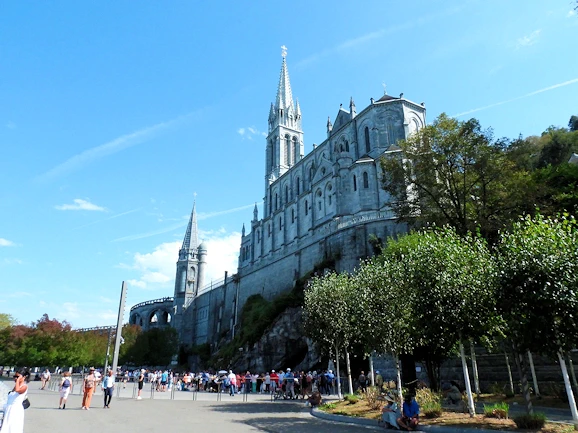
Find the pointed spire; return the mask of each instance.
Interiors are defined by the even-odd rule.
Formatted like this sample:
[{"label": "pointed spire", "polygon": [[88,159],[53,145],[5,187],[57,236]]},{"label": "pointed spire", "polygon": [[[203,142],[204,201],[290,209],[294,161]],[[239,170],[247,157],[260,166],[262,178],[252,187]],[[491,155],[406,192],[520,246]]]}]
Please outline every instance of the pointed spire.
[{"label": "pointed spire", "polygon": [[300,118],[301,116],[301,110],[298,98],[296,102],[296,112],[297,118]]},{"label": "pointed spire", "polygon": [[242,231],[242,235],[244,238],[245,234],[245,225],[243,222]]},{"label": "pointed spire", "polygon": [[181,250],[188,250],[197,249],[198,245],[198,231],[197,227],[196,206],[196,202],[195,200],[193,207],[183,242]]},{"label": "pointed spire", "polygon": [[352,119],[354,118],[357,113],[356,112],[356,107],[352,96],[350,100],[350,106],[349,104],[350,110],[350,114]]},{"label": "pointed spire", "polygon": [[288,107],[293,105],[293,101],[286,61],[287,50],[285,46],[282,46],[282,65],[279,82],[275,106],[276,110],[284,110]]},{"label": "pointed spire", "polygon": [[253,221],[258,221],[258,210],[257,203],[255,203],[255,206],[253,212]]}]

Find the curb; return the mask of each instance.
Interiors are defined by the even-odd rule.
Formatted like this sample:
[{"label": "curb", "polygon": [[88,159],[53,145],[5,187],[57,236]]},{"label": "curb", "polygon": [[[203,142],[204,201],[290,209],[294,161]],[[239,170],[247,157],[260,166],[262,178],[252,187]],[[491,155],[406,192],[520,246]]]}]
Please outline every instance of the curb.
[{"label": "curb", "polygon": [[[316,408],[312,408],[310,413],[314,417],[329,421],[352,425],[358,425],[380,431],[395,432],[400,432],[403,430],[390,430],[379,426],[375,420],[331,414],[324,412]],[[501,430],[494,430],[471,428],[465,428],[441,426],[423,426],[421,424],[416,432],[445,433],[461,433],[465,432],[472,433],[499,433]]]}]

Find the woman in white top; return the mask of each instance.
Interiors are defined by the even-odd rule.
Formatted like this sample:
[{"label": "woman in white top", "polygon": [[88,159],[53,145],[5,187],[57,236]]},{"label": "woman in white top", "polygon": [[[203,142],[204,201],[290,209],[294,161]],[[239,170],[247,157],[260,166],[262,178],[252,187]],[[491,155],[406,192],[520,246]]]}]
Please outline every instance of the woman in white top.
[{"label": "woman in white top", "polygon": [[8,397],[4,412],[4,417],[2,427],[0,431],[2,433],[23,433],[24,413],[23,401],[27,398],[27,385],[26,383],[29,378],[30,374],[27,370],[23,370],[14,374],[15,381],[15,385],[12,391],[8,395]]}]

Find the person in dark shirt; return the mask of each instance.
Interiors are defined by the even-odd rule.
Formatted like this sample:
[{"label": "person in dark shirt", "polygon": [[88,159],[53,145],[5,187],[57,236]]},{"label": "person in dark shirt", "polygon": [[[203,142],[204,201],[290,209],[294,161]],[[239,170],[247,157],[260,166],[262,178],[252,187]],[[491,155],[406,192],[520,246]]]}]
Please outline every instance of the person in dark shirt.
[{"label": "person in dark shirt", "polygon": [[419,423],[419,413],[420,409],[418,404],[414,398],[412,394],[406,394],[403,405],[402,415],[397,421],[401,427],[411,431],[415,430]]}]

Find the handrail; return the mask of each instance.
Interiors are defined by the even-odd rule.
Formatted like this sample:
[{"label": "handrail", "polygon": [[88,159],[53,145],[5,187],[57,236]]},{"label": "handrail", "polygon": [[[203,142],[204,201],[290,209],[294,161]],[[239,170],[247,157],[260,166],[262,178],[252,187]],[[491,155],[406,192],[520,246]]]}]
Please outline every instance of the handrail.
[{"label": "handrail", "polygon": [[172,297],[163,297],[165,298],[161,298],[153,300],[142,302],[133,306],[130,310],[131,312],[135,309],[146,305],[151,305],[157,303],[171,302],[171,304],[174,300],[174,298]]}]

